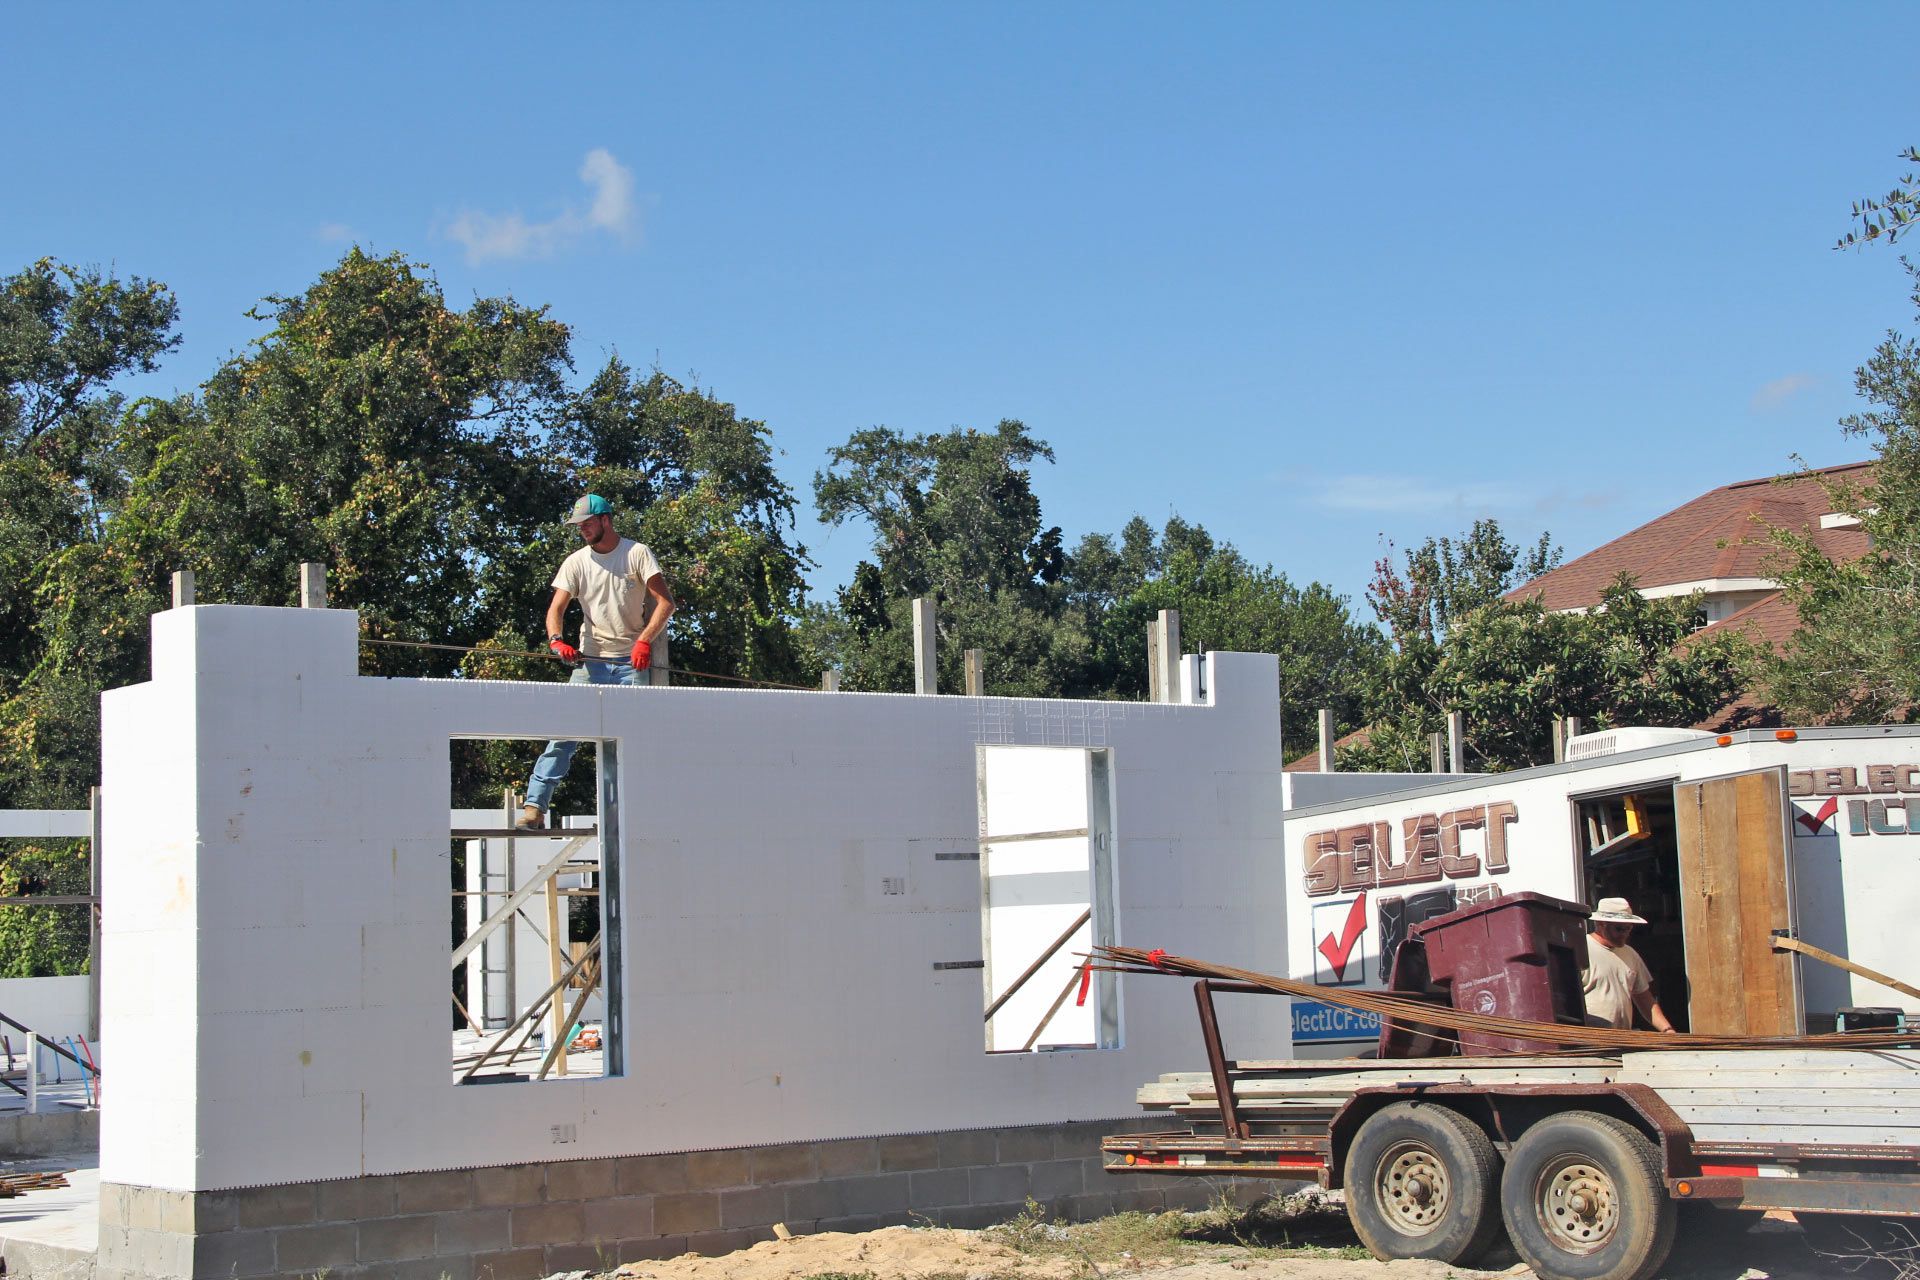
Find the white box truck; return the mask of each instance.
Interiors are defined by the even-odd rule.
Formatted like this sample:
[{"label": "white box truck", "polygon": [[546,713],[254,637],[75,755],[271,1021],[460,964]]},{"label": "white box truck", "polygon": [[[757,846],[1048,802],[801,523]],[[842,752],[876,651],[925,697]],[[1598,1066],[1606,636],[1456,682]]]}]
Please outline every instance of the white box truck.
[{"label": "white box truck", "polygon": [[[1289,883],[1287,975],[1326,987],[1384,987],[1396,948],[1410,925],[1491,897],[1527,891],[1590,904],[1609,896],[1625,896],[1649,923],[1632,941],[1653,972],[1664,1007],[1683,1031],[1760,1035],[1832,1030],[1841,1009],[1915,1005],[1882,985],[1774,946],[1776,932],[1910,982],[1920,965],[1920,726],[1748,731],[1718,736],[1690,730],[1623,729],[1572,738],[1566,763],[1494,775],[1297,774],[1286,777],[1285,843]],[[1301,1057],[1348,1054],[1377,1036],[1378,1026],[1330,1007],[1299,1000],[1294,1007],[1294,1048]]]},{"label": "white box truck", "polygon": [[1775,1037],[1830,1031],[1857,1013],[1896,1025],[1866,1046],[1629,1050],[1607,1054],[1411,1057],[1398,1036],[1381,1056],[1378,1022],[1330,1000],[1293,999],[1293,1053],[1260,1061],[1229,1058],[1213,1008],[1216,993],[1263,993],[1260,987],[1203,977],[1195,985],[1207,1070],[1164,1075],[1139,1091],[1143,1107],[1168,1113],[1178,1128],[1105,1138],[1105,1162],[1112,1172],[1304,1179],[1344,1189],[1355,1230],[1376,1256],[1472,1264],[1503,1232],[1543,1280],[1646,1280],[1664,1261],[1686,1205],[1738,1213],[1791,1209],[1818,1247],[1913,1257],[1920,1213],[1920,1056],[1903,1038],[1904,995],[1776,944],[1791,937],[1897,978],[1913,977],[1920,882],[1920,727],[1705,733],[1631,728],[1573,739],[1567,763],[1492,776],[1301,774],[1286,778],[1287,977],[1326,990],[1384,986],[1411,927],[1522,892],[1587,904],[1622,895],[1651,923],[1634,941],[1657,976],[1663,1007],[1683,1029],[1702,1034]]}]

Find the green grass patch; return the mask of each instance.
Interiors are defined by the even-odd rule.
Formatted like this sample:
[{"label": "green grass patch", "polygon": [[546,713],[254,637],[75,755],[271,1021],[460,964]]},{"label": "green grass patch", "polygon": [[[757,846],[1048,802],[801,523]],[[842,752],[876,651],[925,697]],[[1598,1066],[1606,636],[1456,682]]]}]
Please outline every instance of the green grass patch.
[{"label": "green grass patch", "polygon": [[1223,1191],[1208,1208],[1199,1211],[1123,1212],[1077,1224],[1047,1217],[1045,1207],[1029,1198],[1024,1210],[1006,1223],[988,1229],[987,1236],[1031,1257],[1077,1257],[1099,1271],[1114,1265],[1219,1257],[1223,1246],[1263,1257],[1324,1256],[1359,1259],[1371,1256],[1357,1242],[1343,1210],[1314,1195],[1267,1198],[1243,1209]]}]

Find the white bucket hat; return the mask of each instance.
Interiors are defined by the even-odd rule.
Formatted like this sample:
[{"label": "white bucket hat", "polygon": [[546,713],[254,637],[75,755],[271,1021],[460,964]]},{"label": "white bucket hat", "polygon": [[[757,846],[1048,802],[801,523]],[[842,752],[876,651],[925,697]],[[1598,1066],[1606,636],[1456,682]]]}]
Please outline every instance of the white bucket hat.
[{"label": "white bucket hat", "polygon": [[1609,897],[1601,899],[1590,917],[1590,922],[1598,923],[1648,924],[1645,919],[1633,913],[1628,899],[1621,897]]}]

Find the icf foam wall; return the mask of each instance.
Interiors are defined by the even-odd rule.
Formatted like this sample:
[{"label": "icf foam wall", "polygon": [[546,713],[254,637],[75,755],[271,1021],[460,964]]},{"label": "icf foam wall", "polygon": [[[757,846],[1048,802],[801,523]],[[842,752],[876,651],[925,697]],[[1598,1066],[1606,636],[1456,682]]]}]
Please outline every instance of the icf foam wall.
[{"label": "icf foam wall", "polygon": [[[204,605],[155,615],[153,681],[104,696],[103,1033],[113,1064],[102,1134],[102,1180],[190,1191],[409,1171],[1127,1116],[1142,1081],[1203,1065],[1188,982],[1131,976],[1119,983],[1121,1049],[998,1055],[984,1053],[982,971],[935,965],[982,957],[979,814],[975,748],[981,743],[1105,747],[1111,755],[1117,940],[1274,971],[1284,964],[1279,715],[1272,657],[1211,654],[1205,706],[359,678],[355,613]],[[459,1088],[449,1078],[449,739],[467,735],[528,738],[528,763],[548,735],[618,740],[627,1052],[623,1077]],[[1246,997],[1226,1011],[1231,1050],[1248,1057],[1287,1052],[1285,1001]]]}]

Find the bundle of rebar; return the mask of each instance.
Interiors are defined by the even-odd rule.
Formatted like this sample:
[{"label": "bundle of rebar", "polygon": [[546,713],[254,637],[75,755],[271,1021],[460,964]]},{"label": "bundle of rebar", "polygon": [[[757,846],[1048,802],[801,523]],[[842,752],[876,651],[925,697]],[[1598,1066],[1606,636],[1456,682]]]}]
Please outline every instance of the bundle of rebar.
[{"label": "bundle of rebar", "polygon": [[1405,994],[1350,988],[1332,988],[1153,950],[1118,946],[1096,946],[1088,963],[1095,969],[1124,973],[1171,975],[1243,984],[1273,993],[1322,1002],[1377,1015],[1385,1022],[1412,1030],[1469,1031],[1546,1043],[1568,1051],[1617,1052],[1625,1050],[1887,1049],[1920,1045],[1920,1031],[1871,1030],[1786,1036],[1668,1033],[1539,1022],[1475,1013],[1436,1004]]},{"label": "bundle of rebar", "polygon": [[25,1173],[0,1175],[0,1198],[14,1198],[27,1191],[54,1188],[63,1188],[69,1185],[66,1175],[69,1171],[42,1171]]}]

